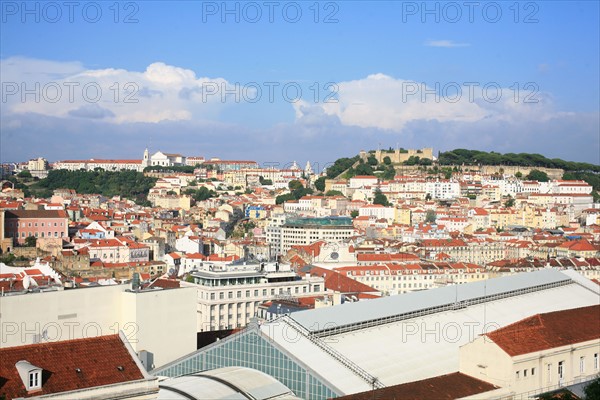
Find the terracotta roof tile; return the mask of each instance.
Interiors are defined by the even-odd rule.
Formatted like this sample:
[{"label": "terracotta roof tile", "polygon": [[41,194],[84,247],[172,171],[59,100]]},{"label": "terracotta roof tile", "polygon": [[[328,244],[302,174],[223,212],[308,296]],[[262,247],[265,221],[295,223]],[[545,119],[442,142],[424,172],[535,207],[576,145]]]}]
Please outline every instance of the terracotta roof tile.
[{"label": "terracotta roof tile", "polygon": [[367,400],[376,399],[429,400],[433,399],[440,400],[450,400],[475,395],[497,389],[497,387],[491,384],[461,373],[457,372],[422,380],[388,387],[381,389],[338,397],[339,400]]},{"label": "terracotta roof tile", "polygon": [[501,349],[511,356],[515,356],[588,341],[600,338],[600,305],[565,310],[535,315],[487,334]]},{"label": "terracotta roof tile", "polygon": [[[80,339],[4,348],[0,349],[0,393],[5,394],[7,398],[28,397],[95,387],[142,379],[145,377],[118,335],[110,335],[91,338]],[[34,365],[43,369],[42,378],[42,390],[28,394],[14,364],[21,360],[25,360]],[[124,370],[118,370],[119,365]],[[78,368],[82,372],[75,372]]]}]

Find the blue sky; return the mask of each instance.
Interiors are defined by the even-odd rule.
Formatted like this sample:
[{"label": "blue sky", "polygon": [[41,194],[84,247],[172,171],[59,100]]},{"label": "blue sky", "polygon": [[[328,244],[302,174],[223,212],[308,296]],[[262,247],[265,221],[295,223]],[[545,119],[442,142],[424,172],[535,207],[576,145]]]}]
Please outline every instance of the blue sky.
[{"label": "blue sky", "polygon": [[[507,152],[537,152],[553,157],[600,163],[599,88],[599,2],[481,2],[471,10],[465,2],[329,2],[272,2],[272,8],[265,2],[228,2],[226,14],[222,2],[162,1],[120,2],[78,2],[72,13],[64,3],[28,2],[29,14],[20,2],[2,1],[0,50],[2,86],[2,130],[0,160],[4,162],[43,156],[51,160],[94,157],[139,157],[144,147],[210,157],[255,159],[261,161],[327,162],[378,146],[433,147],[437,151],[460,147]],[[88,82],[103,89],[99,100],[86,98],[79,89]],[[134,83],[130,98],[139,101],[134,104],[123,102],[125,84]],[[35,91],[38,82],[40,98],[21,94],[22,85]],[[72,102],[68,100],[66,82],[77,83]],[[55,85],[62,89],[58,100],[52,91]]]}]

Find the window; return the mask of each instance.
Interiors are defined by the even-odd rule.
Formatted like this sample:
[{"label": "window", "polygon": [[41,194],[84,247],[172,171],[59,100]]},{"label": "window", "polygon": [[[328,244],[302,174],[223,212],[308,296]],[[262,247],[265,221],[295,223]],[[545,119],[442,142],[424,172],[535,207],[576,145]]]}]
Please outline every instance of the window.
[{"label": "window", "polygon": [[535,368],[531,368],[531,376],[534,376],[535,374]]},{"label": "window", "polygon": [[520,371],[516,371],[516,378],[517,380],[520,379]]},{"label": "window", "polygon": [[211,300],[215,300],[215,293],[210,293],[210,298]]},{"label": "window", "polygon": [[254,297],[258,297],[259,293],[259,291],[258,290],[254,290]]},{"label": "window", "polygon": [[527,376],[527,369],[523,370],[523,378],[526,378]]},{"label": "window", "polygon": [[585,361],[585,357],[581,356],[579,362],[579,367],[580,371],[578,371],[582,374],[584,373]]},{"label": "window", "polygon": [[594,369],[597,370],[599,369],[599,355],[600,354],[596,353],[594,355]]},{"label": "window", "polygon": [[36,388],[40,386],[39,377],[40,374],[39,371],[34,371],[36,372],[30,372],[29,375],[29,389]]},{"label": "window", "polygon": [[551,375],[552,368],[552,364],[548,364],[547,367],[547,382],[550,383],[552,382],[552,373]]},{"label": "window", "polygon": [[561,379],[563,378],[564,366],[564,361],[560,361],[558,364],[558,378]]},{"label": "window", "polygon": [[220,300],[224,299],[224,292],[220,292],[219,295],[219,299],[222,299]]},{"label": "window", "polygon": [[263,289],[262,294],[262,296],[267,296],[267,289]]},{"label": "window", "polygon": [[228,292],[228,297],[229,299],[233,298],[233,292],[231,291]]}]

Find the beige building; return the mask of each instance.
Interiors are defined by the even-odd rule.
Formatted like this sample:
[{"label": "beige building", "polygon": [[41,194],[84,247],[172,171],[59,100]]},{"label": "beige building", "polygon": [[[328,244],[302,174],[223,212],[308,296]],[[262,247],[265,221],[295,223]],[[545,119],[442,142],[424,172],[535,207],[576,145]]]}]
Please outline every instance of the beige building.
[{"label": "beige building", "polygon": [[460,348],[460,372],[508,389],[516,399],[526,399],[535,392],[539,393],[552,390],[565,385],[592,380],[600,371],[599,364],[600,342],[600,305],[584,307],[535,315],[481,336]]}]

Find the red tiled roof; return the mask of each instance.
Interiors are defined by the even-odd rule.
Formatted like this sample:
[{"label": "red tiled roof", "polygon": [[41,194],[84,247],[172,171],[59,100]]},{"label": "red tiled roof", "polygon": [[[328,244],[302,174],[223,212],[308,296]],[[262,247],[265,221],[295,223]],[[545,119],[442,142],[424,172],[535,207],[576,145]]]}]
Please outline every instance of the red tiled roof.
[{"label": "red tiled roof", "polygon": [[5,216],[6,219],[19,218],[67,218],[67,213],[63,210],[14,210],[10,211],[6,211]]},{"label": "red tiled roof", "polygon": [[461,373],[457,372],[422,380],[388,387],[381,389],[348,395],[336,398],[340,400],[360,400],[383,399],[422,400],[451,400],[475,395],[497,389],[498,387],[491,384]]},{"label": "red tiled roof", "polygon": [[379,254],[361,253],[357,255],[357,261],[364,262],[370,261],[375,262],[387,262],[400,261],[404,262],[415,261],[419,261],[419,257],[416,255],[408,253],[387,253]]},{"label": "red tiled roof", "polygon": [[332,270],[328,270],[323,268],[312,266],[309,271],[310,275],[324,277],[325,279],[325,287],[330,290],[337,291],[344,293],[357,293],[364,292],[373,293],[378,292],[378,290],[359,282],[340,273]]},{"label": "red tiled roof", "polygon": [[565,310],[535,315],[512,324],[487,334],[488,337],[510,356],[515,356],[588,341],[600,338],[600,305]]},{"label": "red tiled roof", "polygon": [[[4,348],[0,348],[0,393],[5,394],[7,398],[28,397],[44,395],[144,379],[144,375],[133,359],[131,355],[118,335],[97,337]],[[25,360],[33,365],[43,369],[42,376],[42,389],[38,391],[28,394],[14,364],[21,360]],[[119,371],[119,366],[124,368]],[[75,369],[80,369],[79,374]]]}]

